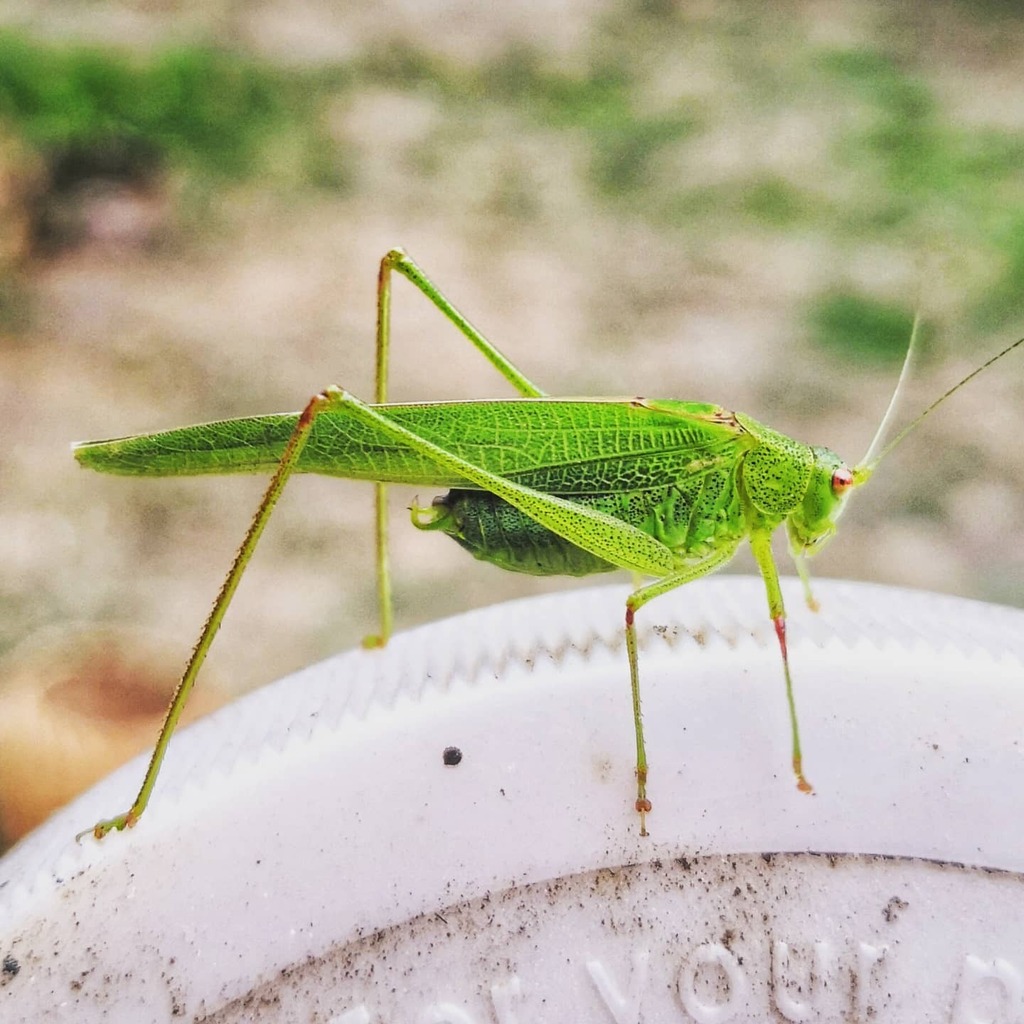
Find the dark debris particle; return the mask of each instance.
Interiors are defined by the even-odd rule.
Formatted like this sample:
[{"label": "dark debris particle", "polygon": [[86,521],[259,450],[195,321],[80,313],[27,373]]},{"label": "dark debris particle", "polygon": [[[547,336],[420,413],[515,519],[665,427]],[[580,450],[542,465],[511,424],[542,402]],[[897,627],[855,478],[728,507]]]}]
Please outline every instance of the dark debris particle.
[{"label": "dark debris particle", "polygon": [[455,766],[461,763],[463,756],[462,751],[457,747],[453,746],[449,746],[444,749],[442,757],[444,766]]},{"label": "dark debris particle", "polygon": [[909,902],[897,896],[891,897],[882,911],[882,916],[887,923],[894,923],[898,918],[901,912],[905,910],[909,907]]},{"label": "dark debris particle", "polygon": [[4,956],[0,969],[4,975],[12,977],[17,975],[21,968],[17,959],[10,954]]}]

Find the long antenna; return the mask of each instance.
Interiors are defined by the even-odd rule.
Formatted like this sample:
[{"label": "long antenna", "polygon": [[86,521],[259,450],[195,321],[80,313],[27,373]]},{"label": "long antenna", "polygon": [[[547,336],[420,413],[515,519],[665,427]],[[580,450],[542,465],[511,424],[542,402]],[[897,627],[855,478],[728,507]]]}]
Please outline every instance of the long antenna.
[{"label": "long antenna", "polygon": [[916,312],[914,319],[910,338],[898,380],[885,413],[866,453],[859,465],[874,468],[881,456],[876,457],[876,453],[881,444],[896,410],[897,403],[909,375],[912,362],[916,352],[920,323],[920,313]]},{"label": "long antenna", "polygon": [[[930,414],[947,399],[980,374],[1024,343],[1024,336],[990,358],[950,388],[932,403],[879,452],[875,455],[874,450],[890,416],[909,364],[911,351],[909,350],[896,390],[878,433],[862,463],[857,466],[854,471],[855,482],[860,483],[867,479],[881,460],[898,445]],[[917,324],[915,319],[915,332]]]}]

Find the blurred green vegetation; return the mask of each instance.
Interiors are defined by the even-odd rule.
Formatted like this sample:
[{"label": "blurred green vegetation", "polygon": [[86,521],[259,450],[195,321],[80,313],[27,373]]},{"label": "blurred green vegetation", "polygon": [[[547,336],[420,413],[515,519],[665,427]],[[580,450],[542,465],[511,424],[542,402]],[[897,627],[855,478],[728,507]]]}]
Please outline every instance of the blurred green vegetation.
[{"label": "blurred green vegetation", "polygon": [[590,153],[591,184],[610,199],[641,191],[651,185],[650,162],[659,151],[687,139],[700,129],[695,111],[687,107],[667,113],[646,114],[638,98],[638,74],[623,61],[604,60],[577,74],[544,67],[538,55],[517,47],[479,70],[479,93],[493,103],[510,103],[537,125],[547,129],[580,132],[585,139]]},{"label": "blurred green vegetation", "polygon": [[[359,187],[358,148],[347,150],[340,130],[328,131],[326,112],[366,88],[391,90],[433,104],[441,114],[409,158],[418,173],[441,175],[471,138],[486,137],[487,125],[573,142],[585,153],[586,188],[616,216],[641,218],[668,236],[706,241],[750,233],[824,237],[833,248],[872,245],[911,256],[956,249],[955,258],[970,266],[963,320],[989,332],[1024,316],[1024,134],[958,121],[943,107],[914,58],[879,46],[841,49],[788,38],[783,18],[774,28],[735,8],[717,24],[720,66],[704,70],[724,83],[721,89],[662,83],[675,61],[693,59],[693,27],[676,5],[639,0],[610,13],[578,59],[564,65],[522,43],[474,63],[442,56],[402,38],[334,65],[288,70],[215,48],[180,48],[144,57],[120,50],[41,43],[10,32],[0,34],[0,119],[23,140],[65,167],[129,166],[148,173],[166,167],[183,170],[211,189],[259,175],[294,187]],[[848,294],[832,280],[809,302],[804,319],[813,344],[873,363],[905,346],[913,310],[861,281]],[[741,139],[746,125],[749,151],[708,172],[704,155],[726,116]],[[527,219],[535,213],[529,181],[508,166],[507,214]],[[803,125],[790,152],[778,138],[781,124]]]},{"label": "blurred green vegetation", "polygon": [[[906,352],[913,327],[913,315],[901,306],[887,303],[850,291],[837,291],[821,295],[810,307],[809,320],[814,336],[821,345],[841,356],[857,358],[882,364],[899,364]],[[918,351],[924,351],[931,332],[924,326],[919,328]]]},{"label": "blurred green vegetation", "polygon": [[[715,181],[689,179],[678,173],[679,163],[699,165],[701,149],[717,129],[714,99],[687,95],[652,110],[648,96],[662,57],[675,46],[685,53],[682,20],[667,4],[639,4],[637,22],[615,21],[617,47],[603,37],[594,44],[591,64],[568,71],[550,66],[540,54],[519,46],[472,69],[403,44],[380,51],[353,69],[354,79],[401,89],[428,91],[459,123],[512,113],[524,129],[574,133],[586,148],[592,190],[627,216],[640,216],[666,233],[727,236],[738,231],[821,232],[834,244],[878,244],[914,255],[958,249],[954,256],[975,265],[965,317],[980,330],[994,330],[1024,315],[1024,185],[1024,135],[955,123],[933,94],[920,69],[880,49],[761,46],[736,22],[731,102],[741,95],[751,127],[751,159],[719,173]],[[906,345],[915,310],[884,295],[838,294],[832,284],[810,303],[805,318],[813,342],[828,351],[871,362],[899,357]],[[760,150],[771,147],[770,124],[787,113],[806,119],[841,181],[822,180],[820,166],[811,158],[786,173],[765,167]],[[626,55],[637,52],[640,33],[650,62],[629,64]],[[437,133],[436,147],[453,146],[451,134]],[[440,166],[440,155],[424,160],[425,168]],[[651,22],[663,31],[652,43]]]},{"label": "blurred green vegetation", "polygon": [[180,48],[145,57],[130,52],[89,46],[41,43],[9,32],[0,33],[0,118],[17,134],[47,155],[77,156],[89,164],[115,163],[142,171],[164,165],[227,180],[281,171],[283,153],[292,153],[298,179],[340,181],[339,171],[323,162],[323,137],[316,114],[316,93],[306,88],[305,78],[223,50],[204,48]]}]

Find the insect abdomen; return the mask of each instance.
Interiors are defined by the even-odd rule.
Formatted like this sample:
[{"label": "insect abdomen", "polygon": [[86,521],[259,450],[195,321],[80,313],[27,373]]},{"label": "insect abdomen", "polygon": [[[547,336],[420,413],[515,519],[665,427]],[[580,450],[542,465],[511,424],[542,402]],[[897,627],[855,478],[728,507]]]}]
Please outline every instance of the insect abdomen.
[{"label": "insect abdomen", "polygon": [[[615,570],[617,566],[580,548],[549,530],[503,500],[488,492],[453,490],[432,502],[429,520],[412,519],[419,528],[439,529],[453,538],[476,558],[494,564],[503,569],[533,575],[557,575],[582,576]],[[581,503],[593,504],[595,499],[583,499]]]},{"label": "insect abdomen", "polygon": [[[413,523],[423,529],[441,529],[475,557],[511,571],[537,575],[583,576],[617,569],[615,564],[590,553],[557,535],[511,505],[489,492],[456,489],[434,500],[428,515],[414,509]],[[744,530],[733,473],[722,467],[709,467],[706,471],[658,489],[610,495],[573,495],[572,500],[582,505],[601,510],[653,536],[672,550],[681,563],[702,558],[721,545],[734,545]]]}]

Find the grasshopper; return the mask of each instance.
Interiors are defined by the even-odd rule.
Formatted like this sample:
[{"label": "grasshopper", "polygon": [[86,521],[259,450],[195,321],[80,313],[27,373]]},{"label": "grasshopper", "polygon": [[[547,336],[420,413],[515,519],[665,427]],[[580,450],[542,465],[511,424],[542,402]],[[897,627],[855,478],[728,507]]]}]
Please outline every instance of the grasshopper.
[{"label": "grasshopper", "polygon": [[[944,393],[883,448],[881,444],[910,364],[917,324],[892,400],[865,458],[852,469],[829,449],[801,444],[745,415],[712,404],[641,398],[561,399],[547,396],[490,343],[451,303],[402,249],[393,249],[381,260],[377,288],[376,399],[372,405],[334,385],[314,396],[300,413],[248,417],[77,445],[73,453],[80,464],[107,473],[140,476],[271,473],[270,483],[220,590],[171,701],[139,793],[129,809],[88,829],[98,838],[134,825],[145,811],[169,743],[204,660],[273,509],[292,473],[315,473],[373,481],[380,632],[363,640],[366,647],[384,646],[393,630],[387,547],[386,486],[395,482],[449,489],[429,506],[410,509],[413,526],[447,533],[474,556],[508,570],[537,575],[585,575],[623,569],[654,580],[632,591],[625,603],[625,633],[636,749],[636,801],[641,835],[646,835],[648,765],[643,730],[635,616],[653,598],[721,568],[747,539],[762,575],[782,662],[791,733],[792,769],[800,791],[813,791],[803,772],[799,727],[786,642],[786,614],[770,539],[783,522],[808,605],[815,607],[806,562],[832,535],[851,492],[868,481],[881,459],[954,392],[1024,342],[1014,342]],[[395,271],[411,282],[520,393],[515,400],[388,404],[391,285]]]}]

